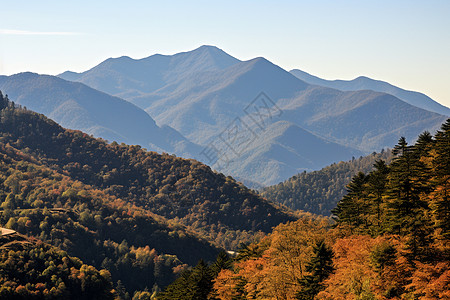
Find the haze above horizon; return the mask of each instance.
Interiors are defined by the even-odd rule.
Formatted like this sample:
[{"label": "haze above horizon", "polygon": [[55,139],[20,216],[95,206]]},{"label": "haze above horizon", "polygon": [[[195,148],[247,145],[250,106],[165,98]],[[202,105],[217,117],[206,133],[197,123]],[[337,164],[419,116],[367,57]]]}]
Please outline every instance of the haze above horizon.
[{"label": "haze above horizon", "polygon": [[288,71],[295,68],[326,79],[351,79],[364,76],[389,82],[399,87],[424,93],[446,106],[450,106],[450,19],[450,1],[379,1],[372,3],[357,1],[277,1],[250,1],[243,3],[236,1],[157,2],[131,1],[124,3],[116,1],[81,1],[74,3],[55,1],[19,1],[3,3],[0,28],[0,74],[7,75],[28,71],[54,75],[68,70],[80,72],[88,69],[110,57],[129,56],[133,58],[143,58],[157,53],[170,54],[191,50],[205,44],[216,46],[239,59],[244,60],[262,56]]}]

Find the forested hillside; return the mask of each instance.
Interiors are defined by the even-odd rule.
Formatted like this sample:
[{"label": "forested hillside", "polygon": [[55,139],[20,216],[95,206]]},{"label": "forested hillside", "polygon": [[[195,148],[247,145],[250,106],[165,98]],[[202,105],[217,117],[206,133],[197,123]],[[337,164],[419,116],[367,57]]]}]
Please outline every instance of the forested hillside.
[{"label": "forested hillside", "polygon": [[391,151],[387,150],[380,153],[373,153],[367,156],[357,158],[350,161],[335,163],[318,171],[300,173],[281,183],[262,189],[261,195],[271,201],[282,204],[292,209],[307,211],[315,214],[330,215],[331,211],[336,205],[339,200],[346,194],[346,185],[351,182],[351,178],[359,172],[367,173],[371,171],[375,162],[380,159],[389,162],[392,157]]},{"label": "forested hillside", "polygon": [[296,219],[292,213],[284,212],[228,177],[214,173],[207,167],[193,160],[186,160],[165,154],[161,155],[146,151],[137,146],[110,144],[77,131],[66,130],[45,117],[15,105],[0,94],[0,224],[59,248],[93,266],[106,269],[110,272],[117,290],[132,296],[134,291],[163,287],[176,278],[177,274],[202,258],[212,262],[219,252],[218,244],[230,249],[236,248],[242,242],[254,241],[279,223]]},{"label": "forested hillside", "polygon": [[359,173],[355,175],[348,186],[349,193],[341,199],[333,212],[336,216],[334,221],[323,217],[305,218],[277,226],[273,232],[258,243],[244,247],[233,260],[226,260],[220,264],[221,271],[217,274],[217,264],[210,265],[198,264],[191,272],[187,272],[168,287],[158,298],[171,299],[183,290],[195,291],[182,299],[298,299],[303,300],[324,299],[328,300],[359,299],[450,299],[450,118],[434,136],[426,132],[420,135],[416,144],[408,145],[403,137],[393,150],[394,156],[390,164],[377,159],[374,169],[367,174]]},{"label": "forested hillside", "polygon": [[112,284],[110,272],[103,269],[99,271],[90,265],[84,264],[80,259],[69,256],[66,252],[59,249],[15,233],[6,237],[0,236],[0,298],[17,300],[24,299],[96,299],[100,300],[113,299],[115,295]]},{"label": "forested hillside", "polygon": [[73,179],[103,190],[108,193],[166,218],[185,225],[218,245],[228,249],[236,248],[240,242],[253,240],[255,234],[271,231],[272,227],[295,218],[291,213],[284,211],[258,196],[232,178],[215,173],[208,167],[194,160],[188,160],[165,154],[144,151],[141,147],[115,143],[109,144],[100,139],[96,139],[78,131],[65,130],[44,116],[12,107],[2,111],[1,132],[3,136],[1,141],[33,157],[49,167],[59,172],[63,172]]},{"label": "forested hillside", "polygon": [[[1,209],[0,221],[3,226],[34,237],[58,247],[97,267],[107,268],[112,274],[114,281],[121,280],[129,290],[143,289],[155,285],[164,286],[174,279],[177,272],[185,267],[184,263],[193,264],[205,254],[207,260],[212,260],[218,252],[216,248],[188,233],[183,228],[169,225],[161,218],[127,203],[122,200],[67,177],[50,169],[28,161],[34,158],[0,143],[0,161],[1,181],[0,189]],[[142,273],[138,281],[129,276]]]},{"label": "forested hillside", "polygon": [[[69,177],[67,172],[63,170],[56,171],[49,168],[30,153],[23,152],[4,142],[4,135],[0,143],[0,222],[3,226],[34,237],[66,251],[71,255],[76,256],[98,268],[105,268],[110,271],[115,282],[120,280],[128,291],[142,290],[156,286],[164,286],[174,279],[178,272],[202,258],[213,260],[220,250],[190,233],[182,226],[171,225],[161,217],[100,190]],[[13,107],[11,103],[6,103],[9,107],[3,109],[0,114],[3,126],[9,113],[17,116],[15,125],[20,127],[20,121],[23,116],[34,118],[36,114]]]}]

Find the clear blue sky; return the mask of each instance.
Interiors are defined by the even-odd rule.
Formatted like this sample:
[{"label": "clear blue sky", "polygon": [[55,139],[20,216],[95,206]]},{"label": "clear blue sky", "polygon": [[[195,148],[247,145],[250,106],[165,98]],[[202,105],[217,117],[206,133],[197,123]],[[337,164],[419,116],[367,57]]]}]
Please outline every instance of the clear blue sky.
[{"label": "clear blue sky", "polygon": [[194,49],[203,44],[215,45],[239,59],[249,59],[259,56],[263,56],[287,70],[297,68],[327,79],[350,79],[362,75],[387,81],[404,88],[423,92],[445,105],[450,106],[450,1],[312,1],[119,1],[19,1],[2,1],[0,23],[0,74],[10,74],[27,71],[49,74],[57,74],[66,70],[83,71],[110,57],[126,55],[135,58],[142,58],[156,53],[171,54]]}]

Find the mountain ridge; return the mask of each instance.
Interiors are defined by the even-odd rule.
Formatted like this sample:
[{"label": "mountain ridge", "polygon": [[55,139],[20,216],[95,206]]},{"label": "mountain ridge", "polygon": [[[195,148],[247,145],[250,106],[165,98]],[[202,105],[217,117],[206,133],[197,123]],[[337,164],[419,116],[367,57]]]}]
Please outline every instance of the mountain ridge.
[{"label": "mountain ridge", "polygon": [[19,104],[46,115],[67,128],[83,130],[90,134],[112,141],[124,142],[130,144],[139,144],[152,150],[170,152],[188,156],[192,153],[199,151],[199,147],[189,141],[179,133],[167,135],[168,130],[157,126],[156,122],[146,113],[130,102],[94,89],[81,83],[69,81],[50,75],[42,75],[29,72],[6,76],[0,76],[0,88],[4,91]]},{"label": "mountain ridge", "polygon": [[379,92],[384,92],[393,95],[402,100],[412,105],[434,112],[448,116],[450,116],[450,108],[447,107],[439,103],[422,93],[403,89],[381,80],[377,80],[364,76],[358,76],[357,78],[350,80],[326,80],[310,74],[298,69],[294,69],[289,72],[300,79],[312,84],[333,88],[344,91],[361,90],[371,90]]}]

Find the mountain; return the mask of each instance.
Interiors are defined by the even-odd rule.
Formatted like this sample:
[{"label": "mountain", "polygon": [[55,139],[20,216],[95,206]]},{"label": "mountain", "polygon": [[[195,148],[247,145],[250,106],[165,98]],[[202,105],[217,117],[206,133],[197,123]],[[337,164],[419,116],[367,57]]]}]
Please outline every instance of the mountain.
[{"label": "mountain", "polygon": [[295,69],[290,71],[291,74],[304,81],[310,84],[322,86],[345,91],[371,90],[390,94],[410,104],[426,110],[448,116],[450,116],[450,108],[443,106],[429,97],[419,92],[405,90],[383,81],[373,79],[363,76],[361,76],[349,81],[343,80],[325,80],[297,69]]},{"label": "mountain", "polygon": [[130,144],[139,144],[151,150],[169,152],[188,156],[191,152],[195,153],[199,151],[199,147],[190,142],[175,130],[166,126],[158,127],[153,119],[140,108],[120,98],[111,96],[80,83],[67,81],[57,77],[53,76],[30,73],[21,73],[10,76],[0,76],[0,89],[9,95],[16,103],[45,115],[67,128],[81,130],[93,135],[111,141],[124,142]]},{"label": "mountain", "polygon": [[290,99],[281,99],[277,104],[282,111],[284,119],[295,123],[329,140],[356,148],[367,153],[390,147],[396,143],[399,137],[403,136],[409,141],[414,141],[417,135],[425,131],[435,132],[446,119],[443,115],[427,111],[411,105],[391,95],[367,90],[361,91],[345,92],[329,88],[325,88],[318,86],[310,86],[301,93]]},{"label": "mountain", "polygon": [[341,161],[330,165],[318,171],[300,173],[279,184],[267,187],[261,190],[260,194],[264,197],[273,202],[282,204],[294,210],[302,210],[321,215],[327,216],[331,215],[331,211],[347,192],[347,186],[355,175],[359,172],[368,173],[373,170],[373,166],[377,160],[383,160],[389,163],[393,158],[390,150],[379,153],[373,153],[366,156],[353,159],[349,161]]},{"label": "mountain", "polygon": [[[263,185],[276,184],[303,170],[317,170],[336,161],[345,160],[395,145],[400,135],[412,140],[424,130],[435,131],[447,117],[418,108],[390,95],[371,91],[344,92],[334,89],[310,85],[262,57],[241,62],[213,46],[203,46],[192,51],[169,56],[155,55],[139,60],[124,58],[110,59],[83,73],[65,73],[60,76],[85,83],[103,91],[119,95],[143,109],[160,125],[167,125],[178,131],[192,142],[206,147],[193,157],[222,172]],[[238,133],[240,141],[238,149],[228,141],[224,141],[225,136],[237,143]],[[325,141],[308,146],[309,141]],[[115,82],[113,90],[108,82]]]},{"label": "mountain", "polygon": [[220,70],[228,67],[240,61],[216,47],[210,46],[203,46],[193,51],[185,52],[172,55],[162,55],[158,54],[145,58],[136,60],[126,56],[115,58],[110,58],[101,63],[97,66],[85,72],[78,73],[67,71],[57,76],[67,80],[82,82],[92,87],[103,91],[109,94],[114,95],[128,99],[132,97],[136,97],[140,95],[153,92],[175,81],[189,78],[191,74]]}]

